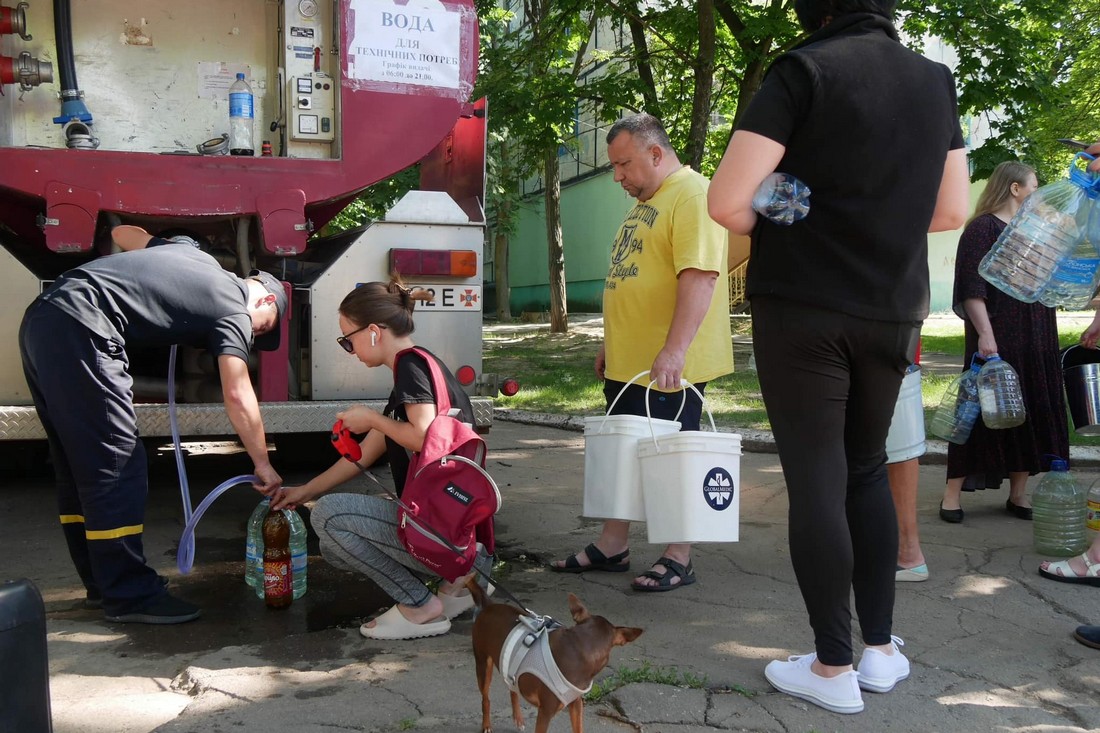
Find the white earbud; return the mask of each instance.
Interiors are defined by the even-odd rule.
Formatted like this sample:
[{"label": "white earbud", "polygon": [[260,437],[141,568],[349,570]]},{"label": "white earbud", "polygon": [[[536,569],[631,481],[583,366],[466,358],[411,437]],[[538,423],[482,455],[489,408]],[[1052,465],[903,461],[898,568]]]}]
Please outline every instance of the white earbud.
[{"label": "white earbud", "polygon": [[371,346],[376,346],[377,334],[373,332],[371,332]]}]

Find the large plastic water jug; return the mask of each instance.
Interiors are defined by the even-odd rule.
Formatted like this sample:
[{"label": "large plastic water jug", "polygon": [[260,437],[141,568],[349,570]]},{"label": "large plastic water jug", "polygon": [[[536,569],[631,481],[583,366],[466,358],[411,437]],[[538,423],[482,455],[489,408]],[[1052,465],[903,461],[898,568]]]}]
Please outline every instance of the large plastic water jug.
[{"label": "large plastic water jug", "polygon": [[[1091,197],[1096,196],[1097,175],[1088,173],[1077,165],[1078,159],[1092,159],[1087,155],[1078,153],[1069,169],[1068,177],[1038,189],[1026,199],[979,265],[978,272],[986,280],[1002,291],[1022,302],[1031,303],[1038,301],[1049,286],[1064,259],[1071,257],[1084,237],[1091,209]],[[1050,297],[1059,297],[1068,282],[1060,281]]]},{"label": "large plastic water jug", "polygon": [[930,433],[949,442],[961,445],[966,443],[981,410],[978,398],[977,378],[981,367],[974,358],[971,362],[970,368],[963,372],[949,385],[931,422]]},{"label": "large plastic water jug", "polygon": [[1087,207],[1087,220],[1083,210],[1076,218],[1078,223],[1085,221],[1082,239],[1075,249],[1060,264],[1047,287],[1040,296],[1040,302],[1050,307],[1064,307],[1071,310],[1085,309],[1100,283],[1100,205],[1096,202],[1100,194],[1100,175],[1089,185],[1084,185],[1084,192],[1090,200]]},{"label": "large plastic water jug", "polygon": [[[263,557],[264,545],[262,533],[262,525],[270,507],[270,498],[263,498],[251,514],[247,524],[245,574],[245,581],[262,600],[264,596],[263,581]],[[308,571],[307,538],[309,533],[297,511],[284,509],[283,513],[289,521],[291,530],[290,543],[293,573],[292,577],[293,599],[297,600],[306,593],[308,585],[307,575]]]},{"label": "large plastic water jug", "polygon": [[977,378],[978,394],[983,422],[989,429],[1005,429],[1018,426],[1026,422],[1026,409],[1024,403],[1018,374],[1010,365],[996,354],[992,354],[981,368]]},{"label": "large plastic water jug", "polygon": [[1086,500],[1085,493],[1070,474],[1065,460],[1056,459],[1051,462],[1051,469],[1038,484],[1032,496],[1034,540],[1036,551],[1044,555],[1069,557],[1083,552],[1087,546],[1086,521]]}]

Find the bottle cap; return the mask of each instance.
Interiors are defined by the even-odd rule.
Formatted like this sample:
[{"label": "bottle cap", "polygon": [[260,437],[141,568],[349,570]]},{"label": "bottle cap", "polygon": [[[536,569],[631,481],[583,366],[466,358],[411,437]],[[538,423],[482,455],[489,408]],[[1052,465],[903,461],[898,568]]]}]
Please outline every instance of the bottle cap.
[{"label": "bottle cap", "polygon": [[244,80],[246,75],[242,72],[238,72],[236,75],[236,79],[240,80]]},{"label": "bottle cap", "polygon": [[1068,472],[1068,466],[1067,462],[1063,459],[1058,458],[1051,461],[1050,468],[1051,472]]}]

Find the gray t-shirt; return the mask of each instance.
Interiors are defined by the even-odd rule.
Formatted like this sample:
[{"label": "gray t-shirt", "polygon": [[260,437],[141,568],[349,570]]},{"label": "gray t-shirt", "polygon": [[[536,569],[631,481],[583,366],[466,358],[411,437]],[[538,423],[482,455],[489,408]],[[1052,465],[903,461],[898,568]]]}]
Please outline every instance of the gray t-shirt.
[{"label": "gray t-shirt", "polygon": [[184,344],[207,349],[215,356],[231,354],[247,361],[253,338],[252,323],[247,308],[247,287],[244,281],[225,269],[211,256],[189,245],[154,238],[145,249],[104,256],[64,273],[39,299],[61,309],[96,334],[119,343],[151,347]]}]

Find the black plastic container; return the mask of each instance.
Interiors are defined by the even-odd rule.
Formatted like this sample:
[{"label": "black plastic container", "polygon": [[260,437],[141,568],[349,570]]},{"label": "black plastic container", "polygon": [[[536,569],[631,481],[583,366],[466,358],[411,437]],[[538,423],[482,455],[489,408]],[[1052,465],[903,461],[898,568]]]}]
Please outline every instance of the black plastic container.
[{"label": "black plastic container", "polygon": [[23,579],[0,583],[0,660],[4,660],[0,667],[0,730],[22,733],[52,733],[44,604],[40,593],[31,581]]}]

